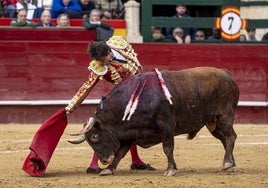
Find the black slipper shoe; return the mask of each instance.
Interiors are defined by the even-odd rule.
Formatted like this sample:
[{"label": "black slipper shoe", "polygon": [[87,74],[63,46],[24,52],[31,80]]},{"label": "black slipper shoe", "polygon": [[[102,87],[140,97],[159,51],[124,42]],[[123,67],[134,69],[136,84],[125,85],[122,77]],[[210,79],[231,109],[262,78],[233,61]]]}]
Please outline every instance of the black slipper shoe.
[{"label": "black slipper shoe", "polygon": [[157,170],[149,164],[147,164],[137,165],[132,163],[131,165],[131,169],[133,170],[137,170],[135,169],[140,170]]},{"label": "black slipper shoe", "polygon": [[88,167],[86,171],[87,174],[98,174],[103,170],[100,168],[92,168]]}]

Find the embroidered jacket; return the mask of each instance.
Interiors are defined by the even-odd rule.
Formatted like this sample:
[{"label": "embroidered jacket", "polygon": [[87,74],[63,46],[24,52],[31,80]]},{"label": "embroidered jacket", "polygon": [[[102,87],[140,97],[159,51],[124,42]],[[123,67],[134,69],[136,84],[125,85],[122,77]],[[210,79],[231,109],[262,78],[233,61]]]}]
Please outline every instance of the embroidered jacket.
[{"label": "embroidered jacket", "polygon": [[124,57],[127,63],[122,63],[116,60],[112,60],[109,65],[103,65],[101,62],[94,60],[89,63],[89,74],[88,79],[80,88],[66,108],[66,110],[73,111],[79,106],[88,95],[93,88],[98,82],[100,80],[105,80],[114,85],[118,84],[122,81],[136,74],[140,73],[142,68],[137,58],[137,54],[133,50],[132,46],[121,37],[119,36],[113,36],[106,42],[110,48],[114,50]]}]

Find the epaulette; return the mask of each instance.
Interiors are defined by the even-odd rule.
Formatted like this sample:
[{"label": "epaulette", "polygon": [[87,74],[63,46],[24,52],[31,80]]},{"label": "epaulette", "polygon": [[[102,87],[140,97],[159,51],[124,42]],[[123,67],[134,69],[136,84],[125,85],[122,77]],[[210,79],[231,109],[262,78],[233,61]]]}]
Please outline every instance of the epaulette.
[{"label": "epaulette", "polygon": [[102,76],[106,74],[108,70],[108,67],[106,65],[100,64],[102,63],[96,60],[93,60],[89,63],[88,70],[92,71],[99,76]]},{"label": "epaulette", "polygon": [[122,39],[124,38],[120,36],[112,36],[107,42],[106,40],[106,44],[110,46],[111,48],[118,49],[125,49],[127,47],[128,43],[127,44],[126,40]]},{"label": "epaulette", "polygon": [[141,66],[137,58],[137,54],[135,53],[133,48],[132,48],[131,44],[126,41],[122,36],[112,36],[106,43],[109,47],[115,50],[125,57],[129,63],[134,62],[135,66],[140,67],[142,67]]}]

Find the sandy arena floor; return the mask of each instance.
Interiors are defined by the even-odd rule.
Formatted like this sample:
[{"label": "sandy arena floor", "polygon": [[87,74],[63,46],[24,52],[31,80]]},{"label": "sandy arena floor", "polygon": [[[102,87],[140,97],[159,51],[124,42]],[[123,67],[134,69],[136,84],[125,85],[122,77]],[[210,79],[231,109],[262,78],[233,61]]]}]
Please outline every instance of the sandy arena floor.
[{"label": "sandy arena floor", "polygon": [[197,137],[190,141],[186,139],[184,134],[175,138],[176,145],[175,146],[174,156],[178,167],[177,175],[173,177],[162,176],[167,166],[167,160],[162,150],[161,144],[155,146],[147,149],[138,148],[141,157],[144,161],[149,163],[157,169],[156,171],[136,171],[130,170],[130,155],[128,154],[120,163],[114,175],[110,176],[87,175],[85,171],[90,161],[93,152],[86,142],[79,145],[73,145],[67,142],[70,133],[78,132],[82,125],[69,124],[53,156],[43,177],[31,177],[20,169],[29,152],[28,148],[36,131],[40,125],[10,124],[0,124],[0,171],[0,188],[29,188],[34,187],[42,188],[53,187],[58,188],[81,187],[107,187],[111,188],[126,187],[146,188],[155,187],[192,187],[212,187],[259,188],[268,187],[268,125],[245,125],[237,124],[234,126],[238,136],[234,152],[234,156],[237,164],[236,172],[230,174],[220,171],[224,152],[222,144],[216,139],[210,135],[206,128],[202,129],[197,136]]}]

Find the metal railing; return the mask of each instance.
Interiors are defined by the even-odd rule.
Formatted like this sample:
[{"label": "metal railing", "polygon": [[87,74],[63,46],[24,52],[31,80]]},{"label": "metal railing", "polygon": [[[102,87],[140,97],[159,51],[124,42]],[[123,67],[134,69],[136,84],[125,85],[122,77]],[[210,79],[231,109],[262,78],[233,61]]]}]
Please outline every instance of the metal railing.
[{"label": "metal railing", "polygon": [[[183,4],[187,6],[195,5],[202,6],[219,6],[223,7],[228,6],[234,6],[238,7],[245,6],[268,6],[268,1],[241,2],[240,0],[212,0],[214,1],[208,0],[170,0],[142,0],[141,11],[142,16],[141,17],[141,32],[143,36],[144,42],[152,42],[151,26],[160,27],[164,28],[177,26],[191,28],[213,28],[216,17],[192,17],[192,19],[175,19],[171,17],[165,17],[153,16],[153,5],[174,5]],[[268,28],[268,19],[247,19],[248,27],[253,28]]]}]

